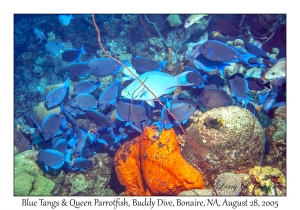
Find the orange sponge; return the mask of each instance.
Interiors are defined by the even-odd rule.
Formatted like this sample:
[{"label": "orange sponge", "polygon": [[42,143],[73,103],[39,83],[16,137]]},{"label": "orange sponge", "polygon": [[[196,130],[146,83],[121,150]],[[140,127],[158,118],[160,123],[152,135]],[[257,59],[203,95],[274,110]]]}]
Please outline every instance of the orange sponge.
[{"label": "orange sponge", "polygon": [[180,153],[180,149],[176,140],[177,136],[173,129],[163,130],[160,136],[158,136],[158,131],[153,128],[147,127],[142,135],[124,144],[116,154],[114,159],[116,172],[120,183],[126,187],[126,195],[176,195],[182,191],[192,189],[204,189],[204,184],[203,179],[200,173],[185,161]]}]

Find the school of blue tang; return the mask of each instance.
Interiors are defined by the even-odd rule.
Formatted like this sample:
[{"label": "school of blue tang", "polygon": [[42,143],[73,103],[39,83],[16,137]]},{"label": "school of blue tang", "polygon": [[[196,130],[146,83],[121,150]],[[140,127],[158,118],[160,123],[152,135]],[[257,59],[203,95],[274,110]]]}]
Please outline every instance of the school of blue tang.
[{"label": "school of blue tang", "polygon": [[[189,122],[189,118],[197,110],[206,111],[210,109],[233,105],[240,106],[249,110],[258,118],[257,110],[267,115],[272,109],[285,104],[285,86],[286,80],[285,58],[271,58],[265,51],[260,48],[258,41],[246,42],[242,45],[237,46],[228,44],[217,36],[206,37],[199,42],[193,44],[186,52],[184,65],[175,71],[168,71],[168,58],[157,60],[150,56],[134,55],[126,60],[121,60],[126,67],[113,59],[101,56],[94,56],[89,59],[85,59],[90,52],[85,49],[83,41],[80,47],[68,47],[60,41],[48,41],[42,29],[34,28],[33,32],[38,40],[44,44],[44,51],[46,55],[67,63],[60,76],[64,79],[61,85],[44,95],[43,105],[49,110],[59,108],[60,113],[52,113],[45,117],[39,124],[32,114],[23,112],[22,117],[26,125],[34,129],[37,136],[31,143],[31,148],[39,150],[37,158],[45,170],[87,170],[92,166],[92,162],[89,158],[101,150],[114,150],[119,148],[122,143],[141,134],[146,126],[153,125],[158,126],[160,132],[164,129],[178,128],[178,125],[186,126]],[[63,31],[68,29],[76,20],[77,16],[67,15],[59,15],[58,19]],[[260,69],[260,73],[251,73],[241,72],[229,73],[228,68],[239,66],[247,70],[254,68]],[[239,29],[234,36],[229,34],[219,26],[219,33],[234,40],[238,36],[244,36]],[[89,130],[77,122],[82,119],[87,120],[93,123]],[[109,84],[104,86],[102,78],[112,77]],[[196,25],[192,24],[181,28],[187,31]],[[157,98],[163,103],[165,107],[158,103]],[[221,24],[221,20],[214,23]],[[207,19],[210,15],[201,18]],[[110,42],[112,46],[116,42]],[[133,74],[129,73],[128,68]]]}]

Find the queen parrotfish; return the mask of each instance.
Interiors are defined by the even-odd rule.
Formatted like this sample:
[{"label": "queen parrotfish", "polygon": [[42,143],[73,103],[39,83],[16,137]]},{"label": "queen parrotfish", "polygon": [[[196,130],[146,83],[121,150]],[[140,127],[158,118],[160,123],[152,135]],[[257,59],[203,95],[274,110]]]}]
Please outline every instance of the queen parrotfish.
[{"label": "queen parrotfish", "polygon": [[[141,74],[138,78],[142,81],[142,85],[140,81],[136,79],[132,82],[121,92],[121,96],[127,99],[139,100],[146,101],[149,105],[154,107],[154,101],[155,97],[159,97],[165,94],[170,94],[176,90],[178,86],[191,86],[195,84],[187,81],[187,74],[191,73],[191,71],[186,71],[176,76],[171,75],[163,72],[151,71],[153,72],[148,72]],[[143,84],[145,84],[154,94],[155,96],[147,89]]]}]

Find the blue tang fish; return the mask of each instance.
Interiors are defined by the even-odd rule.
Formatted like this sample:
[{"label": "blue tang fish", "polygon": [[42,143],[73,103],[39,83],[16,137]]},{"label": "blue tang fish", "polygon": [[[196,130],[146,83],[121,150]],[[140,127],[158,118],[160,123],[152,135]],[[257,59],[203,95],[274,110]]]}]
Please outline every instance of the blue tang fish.
[{"label": "blue tang fish", "polygon": [[148,118],[146,114],[146,110],[144,107],[144,106],[136,104],[123,102],[124,101],[119,101],[117,104],[117,113],[116,115],[119,120],[122,121],[130,122],[135,123],[135,124],[138,128],[142,130],[143,126],[142,127],[142,122],[147,120]]},{"label": "blue tang fish", "polygon": [[[191,86],[195,84],[187,81],[187,75],[193,71],[187,71],[175,76],[162,72],[152,71],[153,72],[148,72],[141,74],[138,78],[154,93],[156,97],[160,97],[164,94],[170,94],[177,89],[178,86]],[[129,99],[146,101],[149,105],[154,107],[154,100],[155,98],[141,82],[136,79],[126,87],[126,88],[122,90],[121,94],[124,98]]]},{"label": "blue tang fish", "polygon": [[266,54],[266,52],[261,49],[253,44],[248,42],[248,43],[245,44],[245,49],[250,53],[254,55],[259,58],[263,58],[268,59],[273,63],[275,63],[275,61]]},{"label": "blue tang fish", "polygon": [[102,84],[101,83],[100,81],[95,83],[94,81],[86,80],[84,81],[78,82],[74,85],[72,95],[75,95],[81,93],[90,93],[94,91],[98,87]]},{"label": "blue tang fish", "polygon": [[60,139],[59,139],[52,148],[53,149],[62,153],[65,154],[67,150],[68,144],[67,140],[64,138]]},{"label": "blue tang fish", "polygon": [[198,98],[198,101],[204,106],[210,109],[229,106],[233,103],[227,93],[223,90],[217,89],[207,89],[203,91]]},{"label": "blue tang fish", "polygon": [[71,78],[71,79],[75,79],[87,77],[89,74],[87,63],[88,62],[81,62],[77,63],[69,64],[71,65],[67,68],[68,74]]},{"label": "blue tang fish", "polygon": [[117,96],[118,90],[118,86],[120,82],[117,77],[114,82],[107,87],[101,94],[98,100],[98,102],[100,110],[104,110],[106,108],[110,105],[115,105],[116,103]]},{"label": "blue tang fish", "polygon": [[206,82],[206,76],[201,76],[200,72],[193,68],[188,66],[185,66],[184,69],[184,71],[193,71],[188,74],[187,75],[186,77],[188,82],[193,83],[194,83],[193,88],[202,88],[204,85],[205,80]]},{"label": "blue tang fish", "polygon": [[112,128],[116,127],[114,123],[107,117],[101,113],[97,112],[97,111],[89,109],[87,109],[86,111],[85,109],[85,114],[87,117],[89,119],[96,124],[100,126],[112,127]]},{"label": "blue tang fish", "polygon": [[63,86],[57,88],[48,93],[45,98],[45,104],[48,110],[54,107],[59,105],[63,100],[66,97],[68,88],[69,88],[69,80],[70,78],[68,77]]},{"label": "blue tang fish", "polygon": [[52,42],[47,42],[45,45],[45,49],[46,53],[51,54],[49,55],[55,56],[59,53],[62,47],[62,46],[59,41],[58,43]]},{"label": "blue tang fish", "polygon": [[44,149],[46,150],[41,150],[37,155],[37,160],[44,164],[46,171],[50,170],[47,168],[50,167],[53,169],[57,169],[61,168],[64,164],[64,154],[60,152],[53,149]]},{"label": "blue tang fish", "polygon": [[254,56],[251,54],[242,54],[237,50],[230,46],[226,44],[216,40],[208,40],[200,46],[199,51],[204,57],[212,61],[222,62],[233,63],[239,62],[239,60],[240,60],[247,63],[248,59]]},{"label": "blue tang fish", "polygon": [[85,93],[81,93],[79,94],[78,94],[72,99],[71,104],[72,107],[76,107],[82,109],[96,109],[98,105],[98,100],[93,96],[89,94]]},{"label": "blue tang fish", "polygon": [[92,167],[93,164],[91,160],[83,158],[79,157],[81,158],[75,158],[73,164],[73,169],[76,170],[88,169],[88,168]]},{"label": "blue tang fish", "polygon": [[[83,146],[84,146],[86,137],[87,137],[87,133],[85,129],[83,128],[79,129],[72,129],[72,131],[76,136],[75,150],[74,151],[75,153],[79,153]],[[73,142],[69,142],[72,143],[75,141],[73,139]],[[71,141],[70,139],[69,141]]]},{"label": "blue tang fish", "polygon": [[89,73],[95,76],[102,77],[108,76],[109,75],[113,75],[117,73],[121,70],[122,66],[122,65],[117,62],[113,59],[107,58],[96,58],[88,61]]},{"label": "blue tang fish", "polygon": [[269,111],[270,109],[274,107],[278,107],[283,105],[287,103],[286,102],[282,102],[276,103],[276,101],[278,94],[278,89],[275,85],[275,88],[274,88],[269,91],[264,95],[263,96],[260,92],[258,95],[259,100],[259,104],[262,104],[265,111]]},{"label": "blue tang fish", "polygon": [[201,43],[197,45],[196,44],[188,54],[189,59],[192,61],[197,68],[209,72],[217,70],[219,70],[220,74],[223,75],[224,75],[224,69],[225,67],[230,65],[231,64],[221,62],[213,61],[210,60],[203,56],[200,52]]},{"label": "blue tang fish", "polygon": [[67,122],[71,124],[73,126],[71,127],[78,128],[78,126],[76,120],[68,111],[64,110],[64,108],[63,104],[61,104],[60,109],[61,109],[60,112],[64,115],[67,120]]},{"label": "blue tang fish", "polygon": [[67,127],[66,118],[60,116],[55,113],[53,113],[49,115],[43,120],[41,127],[41,133],[45,141],[50,139],[63,133],[63,130]]},{"label": "blue tang fish", "polygon": [[22,113],[23,116],[26,122],[30,127],[35,128],[39,131],[41,131],[41,128],[40,127],[35,120],[34,120],[29,116],[25,113]]},{"label": "blue tang fish", "polygon": [[62,57],[63,61],[70,62],[74,62],[80,59],[81,55],[87,53],[84,51],[84,47],[83,46],[79,49],[72,49],[66,50],[62,53]]},{"label": "blue tang fish", "polygon": [[60,15],[58,16],[59,20],[60,23],[65,26],[69,25],[71,21],[74,17],[73,18],[72,14],[68,15]]},{"label": "blue tang fish", "polygon": [[135,56],[131,58],[132,67],[136,70],[138,74],[139,74],[150,71],[161,71],[162,69],[165,65],[166,61],[164,61],[160,63],[159,64],[153,61],[143,57],[139,56]]},{"label": "blue tang fish", "polygon": [[97,138],[95,134],[88,134],[86,138],[85,143],[81,149],[80,152],[80,157],[84,158],[88,158],[92,156],[100,147],[101,143],[97,141]]},{"label": "blue tang fish", "polygon": [[172,100],[167,102],[167,107],[176,118],[176,120],[167,112],[165,108],[162,109],[161,116],[162,121],[165,129],[169,129],[171,128],[176,124],[182,123],[182,124],[186,123],[189,118],[194,112],[196,109],[196,107],[191,103],[184,102],[180,100],[176,99],[174,99]]},{"label": "blue tang fish", "polygon": [[239,73],[235,73],[235,74],[229,77],[228,80],[231,91],[239,102],[243,102],[246,107],[249,101],[250,101],[250,97],[247,95],[249,91],[248,85],[248,81],[245,79],[243,74]]}]

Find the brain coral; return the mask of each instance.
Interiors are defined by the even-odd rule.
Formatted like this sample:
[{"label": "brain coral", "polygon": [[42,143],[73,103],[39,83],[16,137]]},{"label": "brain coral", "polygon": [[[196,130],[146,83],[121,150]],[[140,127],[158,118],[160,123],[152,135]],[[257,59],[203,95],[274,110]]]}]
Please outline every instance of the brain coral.
[{"label": "brain coral", "polygon": [[[189,163],[195,167],[205,175],[213,179],[220,174],[224,172],[244,172],[255,166],[261,164],[264,153],[265,142],[263,129],[258,120],[246,109],[235,106],[230,106],[228,107],[222,107],[210,110],[202,114],[196,111],[192,119],[193,121],[186,131],[189,137],[189,138],[198,149],[203,161],[201,161],[189,144],[190,141],[187,141],[182,151],[183,156]],[[217,119],[223,123],[218,129],[204,125],[204,120],[209,118],[213,119]],[[205,168],[206,171],[201,171],[201,168]]]}]

